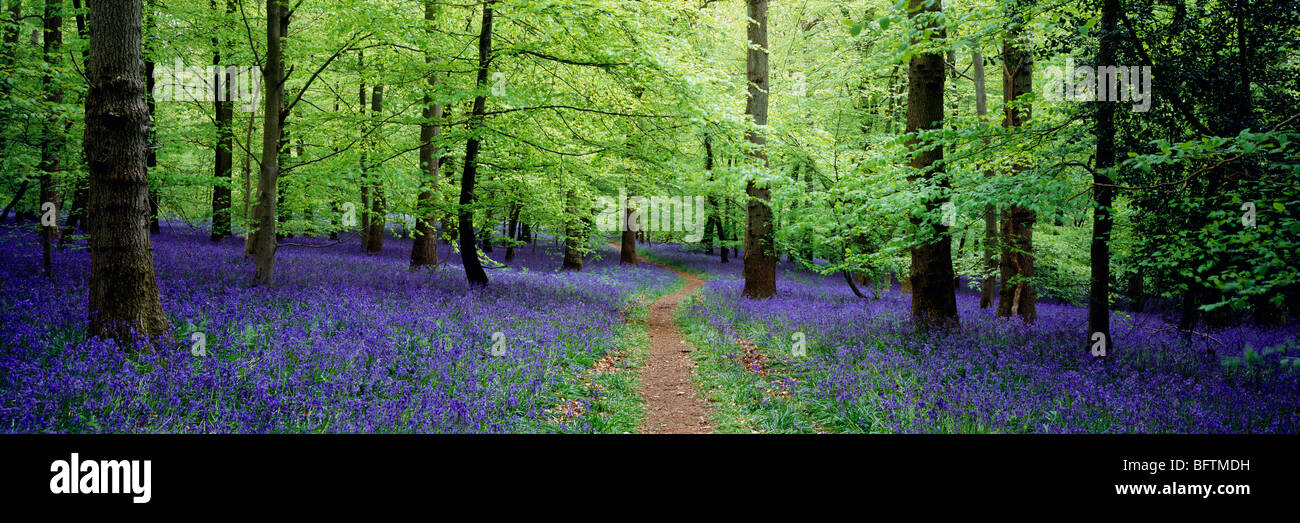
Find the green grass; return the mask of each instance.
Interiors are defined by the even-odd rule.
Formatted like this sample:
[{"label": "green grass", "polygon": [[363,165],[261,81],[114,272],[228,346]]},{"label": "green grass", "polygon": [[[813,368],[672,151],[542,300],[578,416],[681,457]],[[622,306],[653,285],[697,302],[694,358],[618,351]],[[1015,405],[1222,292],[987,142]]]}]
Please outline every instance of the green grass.
[{"label": "green grass", "polygon": [[[615,344],[606,354],[612,353],[621,355],[613,372],[594,373],[589,371],[599,358],[581,362],[581,370],[563,382],[554,395],[555,403],[577,397],[593,398],[589,410],[580,417],[586,421],[596,433],[635,433],[645,417],[645,403],[640,393],[641,384],[640,371],[650,351],[648,330],[645,324],[649,311],[649,305],[663,296],[676,292],[685,286],[685,280],[680,278],[674,284],[645,293],[630,301],[626,310],[627,322],[618,328]],[[590,379],[590,385],[580,379],[584,376]],[[600,388],[599,394],[593,394],[596,387]]]}]

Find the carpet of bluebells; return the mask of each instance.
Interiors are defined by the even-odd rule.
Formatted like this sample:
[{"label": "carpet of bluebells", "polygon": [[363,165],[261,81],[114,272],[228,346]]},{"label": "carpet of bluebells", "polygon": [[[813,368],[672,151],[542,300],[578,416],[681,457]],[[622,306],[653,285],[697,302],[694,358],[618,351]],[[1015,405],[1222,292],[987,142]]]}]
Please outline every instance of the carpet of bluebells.
[{"label": "carpet of bluebells", "polygon": [[[1105,358],[1090,355],[1085,308],[1040,302],[1036,324],[998,318],[978,306],[978,292],[967,287],[957,292],[961,330],[938,334],[916,333],[909,325],[910,298],[895,285],[869,300],[856,297],[840,275],[824,276],[783,264],[778,274],[778,294],[770,300],[742,300],[743,281],[739,259],[726,264],[679,246],[656,245],[650,252],[657,259],[703,271],[711,278],[684,318],[696,327],[696,342],[717,349],[731,379],[741,376],[740,394],[759,429],[780,431],[1068,433],[1291,433],[1300,432],[1300,328],[1266,329],[1244,325],[1190,334],[1177,332],[1160,314],[1112,313],[1114,346]],[[747,368],[740,340],[748,340],[774,358],[767,369]],[[792,349],[798,332],[805,335],[807,355],[798,358]]]},{"label": "carpet of bluebells", "polygon": [[[111,341],[85,338],[89,255],[80,240],[55,253],[54,279],[40,276],[40,248],[32,228],[0,228],[0,396],[0,432],[193,432],[216,433],[309,432],[530,432],[594,430],[586,417],[558,420],[545,412],[560,398],[555,389],[613,347],[631,300],[668,288],[678,277],[657,267],[619,268],[614,256],[596,254],[581,273],[558,272],[559,255],[549,241],[518,249],[515,264],[488,271],[492,282],[485,290],[469,290],[457,256],[440,244],[441,267],[430,270],[408,271],[409,240],[389,240],[381,256],[366,256],[355,241],[331,247],[282,247],[277,254],[275,285],[251,288],[252,265],[242,257],[242,239],[208,243],[206,233],[181,223],[153,237],[162,304],[175,329],[173,342],[158,350],[133,356]],[[206,336],[206,355],[194,355],[194,332]],[[504,333],[504,356],[492,355],[495,332]],[[500,261],[504,248],[491,255]]]}]

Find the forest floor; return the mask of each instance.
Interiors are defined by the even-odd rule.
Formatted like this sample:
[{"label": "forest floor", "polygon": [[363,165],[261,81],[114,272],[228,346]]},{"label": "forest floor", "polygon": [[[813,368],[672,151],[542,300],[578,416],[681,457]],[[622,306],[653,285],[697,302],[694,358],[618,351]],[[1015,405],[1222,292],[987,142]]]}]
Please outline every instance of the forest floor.
[{"label": "forest floor", "polygon": [[671,270],[686,281],[686,285],[674,293],[662,297],[653,303],[646,323],[650,341],[650,353],[641,371],[642,387],[641,393],[646,405],[646,416],[639,433],[713,433],[713,428],[710,419],[710,409],[693,384],[694,364],[688,355],[694,350],[677,326],[675,311],[682,300],[702,287],[704,281],[693,274],[676,270],[640,257],[639,262],[659,266]]},{"label": "forest floor", "polygon": [[[252,288],[239,237],[212,243],[201,228],[167,226],[152,237],[160,298],[177,339],[169,349],[131,355],[111,341],[85,336],[90,256],[80,235],[55,252],[52,278],[42,275],[38,232],[25,224],[0,230],[0,432],[211,433],[922,433],[1300,432],[1300,325],[1265,329],[1242,322],[1199,336],[1178,333],[1164,314],[1112,311],[1112,332],[1120,349],[1100,360],[1086,351],[1086,307],[1042,300],[1035,324],[1002,318],[979,306],[979,290],[967,280],[956,295],[963,326],[948,332],[919,333],[909,327],[910,297],[894,284],[868,286],[869,300],[855,296],[840,278],[781,261],[777,296],[756,301],[743,298],[742,257],[725,264],[692,245],[661,244],[638,246],[640,264],[619,265],[617,247],[594,251],[581,271],[561,271],[559,241],[517,248],[511,264],[496,263],[487,288],[469,288],[455,254],[447,250],[437,268],[409,270],[410,239],[388,239],[381,255],[367,255],[356,240],[329,248],[289,247],[277,252],[276,284]],[[329,244],[324,238],[298,238],[298,243]]]}]

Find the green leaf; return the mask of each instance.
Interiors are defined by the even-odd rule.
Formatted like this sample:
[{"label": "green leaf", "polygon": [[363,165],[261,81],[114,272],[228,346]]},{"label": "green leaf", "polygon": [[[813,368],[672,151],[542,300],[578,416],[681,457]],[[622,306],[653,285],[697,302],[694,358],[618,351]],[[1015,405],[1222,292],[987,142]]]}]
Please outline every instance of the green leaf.
[{"label": "green leaf", "polygon": [[878,22],[881,30],[887,30],[892,23],[892,19],[889,17],[882,17]]},{"label": "green leaf", "polygon": [[850,34],[855,37],[859,35],[862,29],[862,23],[855,23],[849,30]]}]

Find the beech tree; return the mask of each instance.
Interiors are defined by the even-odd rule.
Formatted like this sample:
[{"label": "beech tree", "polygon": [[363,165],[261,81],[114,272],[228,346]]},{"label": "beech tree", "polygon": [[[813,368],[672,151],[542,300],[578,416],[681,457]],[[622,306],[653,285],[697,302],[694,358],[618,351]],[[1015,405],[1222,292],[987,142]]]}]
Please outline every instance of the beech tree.
[{"label": "beech tree", "polygon": [[[997,313],[1002,317],[1021,316],[1028,324],[1036,320],[1036,297],[1034,283],[1033,229],[1037,213],[1019,202],[1011,202],[1004,210],[1001,219],[1001,285]],[[1027,98],[1032,91],[1032,71],[1033,59],[1029,42],[1024,33],[1023,13],[1020,4],[1016,3],[1009,14],[1010,27],[1002,49],[1003,67],[1004,127],[1010,129],[1024,125],[1031,118],[1031,107]],[[1027,166],[1017,164],[1012,167],[1013,175]]]},{"label": "beech tree", "polygon": [[769,80],[767,28],[768,0],[747,0],[747,28],[748,48],[746,56],[748,93],[745,113],[751,128],[747,129],[746,136],[752,147],[750,154],[757,170],[764,174],[751,177],[746,184],[747,205],[744,262],[744,297],[759,299],[772,296],[776,291],[776,261],[773,216],[770,204],[771,194],[767,181],[754,178],[765,175],[769,166],[763,127],[767,126],[769,91]]},{"label": "beech tree", "polygon": [[148,221],[150,216],[146,164],[149,118],[145,97],[141,40],[142,0],[95,0],[89,5],[90,47],[86,75],[89,86],[85,109],[86,127],[84,146],[90,177],[89,193],[91,270],[89,288],[89,331],[92,336],[111,337],[128,344],[132,328],[148,336],[160,336],[169,332],[169,324],[163,313],[156,280]]},{"label": "beech tree", "polygon": [[[945,70],[943,55],[939,50],[928,50],[912,56],[908,65],[907,129],[909,147],[915,149],[910,165],[915,171],[910,180],[938,187],[937,196],[925,199],[925,208],[933,213],[949,200],[947,194],[950,184],[942,171],[943,145],[918,134],[922,132],[941,128],[944,116],[943,97]],[[957,317],[949,226],[919,217],[912,217],[911,224],[917,231],[919,244],[911,247],[911,267],[909,275],[912,286],[911,316],[913,323],[921,327],[942,326],[956,323]],[[943,9],[940,0],[909,0],[908,15],[935,40],[945,39],[945,31],[938,18]]]},{"label": "beech tree", "polygon": [[493,0],[486,0],[483,5],[478,42],[478,60],[474,102],[470,117],[469,137],[466,146],[465,163],[460,188],[458,219],[460,254],[467,279],[472,286],[487,286],[488,279],[479,259],[473,222],[473,206],[476,200],[475,193],[475,185],[481,137],[476,133],[481,132],[485,115],[489,68],[492,61],[492,10]]}]

